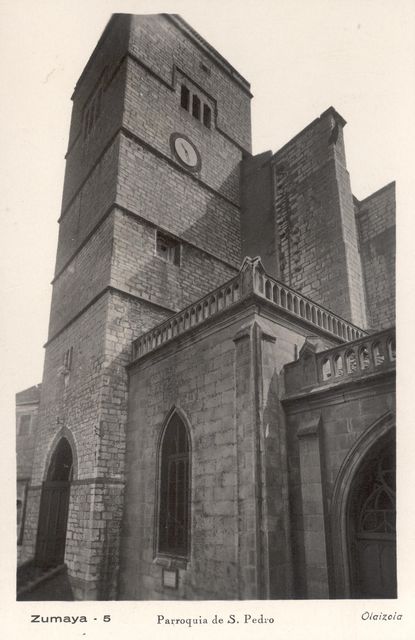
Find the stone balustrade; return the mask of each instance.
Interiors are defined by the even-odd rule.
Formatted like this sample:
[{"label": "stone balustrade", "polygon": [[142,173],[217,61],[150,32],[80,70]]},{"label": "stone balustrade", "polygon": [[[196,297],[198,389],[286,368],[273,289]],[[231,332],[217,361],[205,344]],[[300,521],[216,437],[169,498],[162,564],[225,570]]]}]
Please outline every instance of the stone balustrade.
[{"label": "stone balustrade", "polygon": [[255,293],[260,295],[273,302],[278,306],[293,315],[304,320],[313,325],[345,341],[351,341],[365,335],[365,332],[361,329],[319,305],[285,285],[267,275],[263,270],[262,265],[255,266]]},{"label": "stone balustrade", "polygon": [[395,329],[391,328],[365,337],[350,343],[326,350],[317,354],[317,374],[319,383],[331,383],[382,371],[396,367]]},{"label": "stone balustrade", "polygon": [[232,305],[253,294],[260,296],[287,313],[343,341],[350,341],[365,335],[364,331],[321,306],[317,304],[266,274],[259,258],[245,258],[239,273],[232,279],[138,338],[133,343],[132,361],[136,360],[169,341],[227,309]]},{"label": "stone balustrade", "polygon": [[195,326],[200,324],[209,318],[227,308],[239,300],[240,296],[240,285],[239,275],[196,302],[141,336],[133,342],[133,360],[137,359],[177,336],[182,334]]}]

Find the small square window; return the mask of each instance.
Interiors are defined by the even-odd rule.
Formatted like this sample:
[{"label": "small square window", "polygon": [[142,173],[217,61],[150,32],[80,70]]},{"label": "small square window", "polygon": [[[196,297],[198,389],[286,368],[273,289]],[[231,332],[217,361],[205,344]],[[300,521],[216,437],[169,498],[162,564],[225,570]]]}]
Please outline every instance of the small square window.
[{"label": "small square window", "polygon": [[174,264],[178,266],[180,265],[180,243],[176,240],[172,238],[157,232],[156,239],[156,255],[164,260],[169,263]]}]

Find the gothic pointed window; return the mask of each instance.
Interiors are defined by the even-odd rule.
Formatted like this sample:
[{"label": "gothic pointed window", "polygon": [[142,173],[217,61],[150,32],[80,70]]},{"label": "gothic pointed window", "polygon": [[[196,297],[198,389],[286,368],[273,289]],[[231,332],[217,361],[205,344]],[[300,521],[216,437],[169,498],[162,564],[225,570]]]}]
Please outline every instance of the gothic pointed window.
[{"label": "gothic pointed window", "polygon": [[159,513],[158,548],[159,553],[183,557],[188,555],[190,537],[189,533],[190,521],[189,513],[190,487],[190,444],[187,429],[179,415],[174,413],[169,421],[162,437],[160,453],[160,480]]},{"label": "gothic pointed window", "polygon": [[376,465],[373,470],[373,478],[370,493],[365,486],[366,495],[362,490],[364,498],[359,515],[358,526],[358,533],[372,533],[395,534],[396,507],[395,506],[395,467],[394,452],[390,452],[386,451],[382,457],[376,461]]}]

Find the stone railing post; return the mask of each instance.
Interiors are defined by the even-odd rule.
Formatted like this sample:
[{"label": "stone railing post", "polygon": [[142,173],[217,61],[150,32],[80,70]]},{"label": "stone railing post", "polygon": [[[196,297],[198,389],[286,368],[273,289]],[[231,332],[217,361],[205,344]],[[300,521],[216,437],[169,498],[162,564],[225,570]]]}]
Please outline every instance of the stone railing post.
[{"label": "stone railing post", "polygon": [[252,258],[248,256],[243,259],[244,260],[240,269],[240,277],[241,297],[245,297],[256,291],[260,291],[259,283],[257,282],[258,276],[266,273],[259,257]]}]

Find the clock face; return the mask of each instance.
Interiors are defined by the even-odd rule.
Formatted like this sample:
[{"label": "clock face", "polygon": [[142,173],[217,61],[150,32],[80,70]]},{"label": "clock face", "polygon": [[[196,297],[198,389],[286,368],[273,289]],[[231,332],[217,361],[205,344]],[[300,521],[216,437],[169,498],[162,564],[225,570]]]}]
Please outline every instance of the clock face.
[{"label": "clock face", "polygon": [[182,165],[191,170],[196,171],[200,170],[201,164],[201,160],[199,152],[190,139],[182,134],[172,134],[170,142],[173,151],[176,157]]}]

